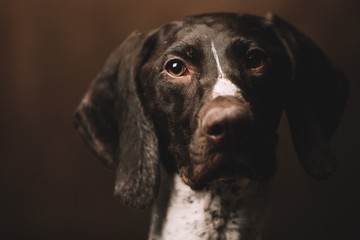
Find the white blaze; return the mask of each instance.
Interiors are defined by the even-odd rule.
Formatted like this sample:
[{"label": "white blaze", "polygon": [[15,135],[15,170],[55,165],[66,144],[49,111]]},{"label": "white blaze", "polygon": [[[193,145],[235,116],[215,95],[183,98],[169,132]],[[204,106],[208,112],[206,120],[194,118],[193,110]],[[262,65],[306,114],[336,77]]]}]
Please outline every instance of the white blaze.
[{"label": "white blaze", "polygon": [[216,61],[218,73],[218,76],[217,81],[212,91],[212,97],[215,98],[218,96],[230,95],[233,96],[241,96],[239,89],[236,85],[233,84],[230,80],[225,77],[225,75],[222,70],[219,59],[218,55],[213,42],[211,42],[211,46],[212,52]]}]

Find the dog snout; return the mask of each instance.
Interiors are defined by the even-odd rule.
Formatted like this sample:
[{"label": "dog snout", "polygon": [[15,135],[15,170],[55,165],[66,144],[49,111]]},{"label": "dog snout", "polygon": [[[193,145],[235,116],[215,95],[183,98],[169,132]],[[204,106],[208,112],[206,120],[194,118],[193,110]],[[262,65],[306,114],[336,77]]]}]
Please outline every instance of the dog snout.
[{"label": "dog snout", "polygon": [[248,135],[251,128],[252,119],[252,115],[248,104],[244,103],[237,99],[233,98],[228,98],[220,97],[222,98],[214,100],[206,109],[202,117],[201,122],[202,134],[212,141],[219,141],[225,139],[234,139],[238,140],[245,139]]}]

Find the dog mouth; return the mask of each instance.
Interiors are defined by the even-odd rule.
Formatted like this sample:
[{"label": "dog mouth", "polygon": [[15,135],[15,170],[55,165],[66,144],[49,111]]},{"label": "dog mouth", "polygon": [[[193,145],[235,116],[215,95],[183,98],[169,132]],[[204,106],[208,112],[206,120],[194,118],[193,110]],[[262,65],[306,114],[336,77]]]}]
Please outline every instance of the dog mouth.
[{"label": "dog mouth", "polygon": [[190,165],[193,167],[185,167],[179,172],[185,184],[189,185],[193,190],[200,190],[213,183],[218,182],[224,184],[232,184],[245,178],[254,181],[265,181],[267,177],[259,173],[251,163],[254,161],[250,153],[244,152],[239,152],[235,154],[234,152],[229,153],[221,152],[215,152],[217,153],[212,153],[207,156],[204,156],[203,161],[195,161]]},{"label": "dog mouth", "polygon": [[[255,138],[250,138],[246,141],[233,139],[230,141],[214,142],[207,139],[200,135],[195,135],[189,147],[189,161],[178,168],[180,174],[184,182],[194,190],[200,190],[213,183],[218,182],[224,184],[231,184],[244,179],[256,182],[264,182],[270,179],[274,174],[276,170],[276,158],[275,149],[277,136],[273,133],[272,141],[266,141],[264,136],[255,136]],[[263,139],[264,141],[254,140],[255,139]]]}]

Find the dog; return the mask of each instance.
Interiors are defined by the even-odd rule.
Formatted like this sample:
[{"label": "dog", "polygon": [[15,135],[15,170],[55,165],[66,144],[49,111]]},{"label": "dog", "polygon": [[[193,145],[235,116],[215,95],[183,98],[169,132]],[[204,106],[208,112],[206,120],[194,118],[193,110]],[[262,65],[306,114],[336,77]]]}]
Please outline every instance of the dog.
[{"label": "dog", "polygon": [[344,75],[333,67],[325,55],[310,39],[279,17],[272,14],[262,17],[244,14],[216,13],[193,16],[170,23],[148,33],[134,32],[113,52],[89,88],[76,111],[76,127],[84,141],[96,156],[109,168],[115,172],[116,178],[114,194],[127,206],[135,208],[153,207],[153,211],[149,239],[261,239],[265,205],[266,186],[276,171],[276,146],[278,142],[277,129],[283,110],[287,116],[294,146],[300,162],[308,175],[316,179],[326,179],[335,171],[337,163],[329,148],[329,142],[337,127],[346,103],[348,88]]}]

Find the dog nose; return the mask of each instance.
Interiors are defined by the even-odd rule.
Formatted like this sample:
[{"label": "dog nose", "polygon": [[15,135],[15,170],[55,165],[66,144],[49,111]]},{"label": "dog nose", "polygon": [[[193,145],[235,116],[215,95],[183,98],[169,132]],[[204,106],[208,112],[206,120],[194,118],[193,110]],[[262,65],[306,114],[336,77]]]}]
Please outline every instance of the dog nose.
[{"label": "dog nose", "polygon": [[234,137],[238,139],[244,138],[248,133],[251,127],[251,123],[252,115],[250,109],[248,105],[231,99],[224,98],[217,101],[215,101],[206,109],[205,113],[202,118],[202,131],[205,136],[210,140],[217,141],[222,139]]}]

